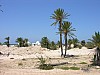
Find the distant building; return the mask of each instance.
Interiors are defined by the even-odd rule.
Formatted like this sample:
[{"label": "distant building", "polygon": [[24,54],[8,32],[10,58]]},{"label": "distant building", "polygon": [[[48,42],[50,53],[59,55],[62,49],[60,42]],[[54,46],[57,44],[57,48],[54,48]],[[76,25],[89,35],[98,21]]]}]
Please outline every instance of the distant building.
[{"label": "distant building", "polygon": [[39,41],[36,41],[36,43],[32,43],[32,46],[36,46],[34,45],[40,46],[41,45]]}]

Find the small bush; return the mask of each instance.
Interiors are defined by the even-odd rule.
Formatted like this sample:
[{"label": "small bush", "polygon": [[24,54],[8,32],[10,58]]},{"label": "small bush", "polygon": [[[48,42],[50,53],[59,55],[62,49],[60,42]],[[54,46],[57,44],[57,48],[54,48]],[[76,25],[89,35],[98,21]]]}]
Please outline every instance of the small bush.
[{"label": "small bush", "polygon": [[79,45],[78,48],[81,49],[82,47],[83,46]]},{"label": "small bush", "polygon": [[93,43],[91,42],[87,42],[86,47],[89,49],[93,49],[95,47]]},{"label": "small bush", "polygon": [[88,64],[85,62],[80,62],[82,63],[78,63],[81,64]]},{"label": "small bush", "polygon": [[80,68],[78,67],[70,67],[71,70],[80,70]]},{"label": "small bush", "polygon": [[40,61],[40,65],[41,65],[45,64],[46,60],[46,59],[41,56],[41,58],[38,57],[39,61]]},{"label": "small bush", "polygon": [[39,65],[39,69],[45,70],[49,70],[53,69],[53,66],[52,66],[48,64],[42,64],[44,65]]},{"label": "small bush", "polygon": [[40,61],[39,69],[47,70],[54,69],[52,68],[54,67],[49,64],[45,64],[46,60],[46,59],[41,56],[41,58],[38,58]]}]

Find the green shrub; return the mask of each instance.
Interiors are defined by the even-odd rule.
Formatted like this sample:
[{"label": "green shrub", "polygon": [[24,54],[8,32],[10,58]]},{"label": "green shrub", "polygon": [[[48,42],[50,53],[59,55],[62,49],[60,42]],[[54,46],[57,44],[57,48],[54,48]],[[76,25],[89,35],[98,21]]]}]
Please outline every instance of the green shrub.
[{"label": "green shrub", "polygon": [[80,68],[78,67],[70,67],[71,70],[80,70]]},{"label": "green shrub", "polygon": [[95,44],[91,42],[87,42],[86,46],[88,49],[92,49],[96,46],[93,45]]},{"label": "green shrub", "polygon": [[39,69],[45,70],[49,70],[53,69],[53,66],[52,66],[48,64],[42,64],[44,65],[39,65]]},{"label": "green shrub", "polygon": [[81,49],[83,47],[80,45],[78,45],[78,48]]},{"label": "green shrub", "polygon": [[39,61],[40,61],[40,65],[41,65],[45,64],[46,60],[46,59],[41,56],[41,58],[38,57]]},{"label": "green shrub", "polygon": [[49,64],[45,64],[46,60],[46,59],[41,56],[41,58],[38,58],[40,61],[39,69],[47,70],[54,69],[52,68],[54,67]]},{"label": "green shrub", "polygon": [[67,70],[71,69],[72,70],[80,70],[80,68],[78,67],[60,67],[60,69]]}]

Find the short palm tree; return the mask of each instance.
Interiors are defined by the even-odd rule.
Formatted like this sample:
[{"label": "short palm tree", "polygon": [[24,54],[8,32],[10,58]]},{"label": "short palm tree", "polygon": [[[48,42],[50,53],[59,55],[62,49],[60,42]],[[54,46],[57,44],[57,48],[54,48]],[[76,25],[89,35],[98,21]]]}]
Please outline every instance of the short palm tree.
[{"label": "short palm tree", "polygon": [[7,45],[8,48],[10,45],[9,40],[10,42],[10,37],[8,37],[4,38],[8,41],[4,43]]},{"label": "short palm tree", "polygon": [[72,41],[73,46],[74,44],[74,48],[76,48],[78,46],[79,40],[77,38],[73,38]]},{"label": "short palm tree", "polygon": [[[54,15],[53,13],[51,17],[50,15],[51,19],[54,19],[56,21],[51,25],[56,25],[58,22],[59,26],[59,31],[63,30],[62,29],[62,23],[64,19],[67,19],[68,15],[69,17],[68,13],[65,13],[63,9],[58,8],[58,9],[54,11]],[[62,41],[62,33],[60,33],[60,41],[61,53],[61,57],[63,54]]]},{"label": "short palm tree", "polygon": [[28,47],[28,39],[26,37],[23,41],[24,47]]},{"label": "short palm tree", "polygon": [[99,48],[100,48],[100,33],[99,32],[95,32],[95,35],[92,36],[92,39],[88,39],[91,41]]},{"label": "short palm tree", "polygon": [[23,47],[23,39],[20,37],[16,39],[16,43],[17,42],[19,47]]},{"label": "short palm tree", "polygon": [[71,49],[72,39],[68,39],[68,49]]},{"label": "short palm tree", "polygon": [[41,40],[41,47],[48,48],[49,48],[49,39],[47,37],[43,37]]},{"label": "short palm tree", "polygon": [[76,31],[75,28],[72,28],[71,23],[67,21],[64,21],[62,28],[62,33],[64,34],[65,42],[65,55],[63,56],[66,56],[67,46],[68,46],[67,42],[67,38],[68,36],[71,37],[76,36],[71,32]]},{"label": "short palm tree", "polygon": [[88,39],[93,42],[97,48],[96,51],[96,52],[94,56],[94,62],[96,65],[100,65],[100,33],[99,32],[95,32],[95,35],[92,36],[92,39]]}]

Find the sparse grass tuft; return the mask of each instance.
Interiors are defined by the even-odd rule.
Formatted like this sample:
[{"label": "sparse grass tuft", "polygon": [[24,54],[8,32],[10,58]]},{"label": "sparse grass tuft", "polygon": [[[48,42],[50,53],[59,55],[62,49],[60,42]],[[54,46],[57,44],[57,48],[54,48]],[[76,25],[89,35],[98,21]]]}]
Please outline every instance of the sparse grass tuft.
[{"label": "sparse grass tuft", "polygon": [[69,70],[80,70],[80,68],[78,67],[59,67],[59,69],[67,70],[71,69]]},{"label": "sparse grass tuft", "polygon": [[85,62],[80,62],[82,63],[78,63],[81,64],[88,64]]},{"label": "sparse grass tuft", "polygon": [[68,67],[60,67],[60,69],[67,70],[71,69]]},{"label": "sparse grass tuft", "polygon": [[48,64],[42,64],[44,65],[39,65],[39,69],[45,70],[49,70],[54,69],[53,66],[52,66]]},{"label": "sparse grass tuft", "polygon": [[52,68],[54,67],[49,64],[45,64],[46,60],[46,59],[41,56],[41,58],[38,58],[40,62],[39,69],[46,70],[47,70],[54,69]]},{"label": "sparse grass tuft", "polygon": [[71,70],[80,70],[80,68],[78,67],[70,67]]}]

